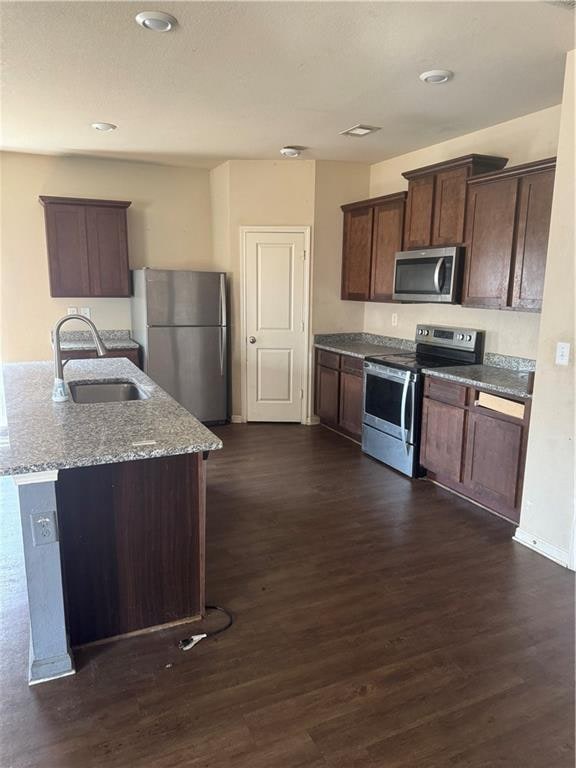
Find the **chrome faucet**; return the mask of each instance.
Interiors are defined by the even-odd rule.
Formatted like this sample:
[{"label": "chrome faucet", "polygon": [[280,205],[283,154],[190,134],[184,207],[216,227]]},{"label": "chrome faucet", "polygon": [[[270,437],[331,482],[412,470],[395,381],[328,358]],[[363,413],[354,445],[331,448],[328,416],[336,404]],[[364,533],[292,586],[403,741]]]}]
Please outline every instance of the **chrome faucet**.
[{"label": "chrome faucet", "polygon": [[57,321],[52,332],[52,337],[54,352],[54,374],[55,374],[52,397],[52,400],[56,402],[63,402],[69,400],[68,388],[64,381],[63,370],[66,361],[62,362],[62,357],[60,343],[60,329],[67,321],[74,320],[82,321],[87,324],[91,332],[96,348],[97,353],[99,357],[106,355],[107,349],[99,334],[95,324],[88,318],[82,315],[72,314],[64,317]]}]

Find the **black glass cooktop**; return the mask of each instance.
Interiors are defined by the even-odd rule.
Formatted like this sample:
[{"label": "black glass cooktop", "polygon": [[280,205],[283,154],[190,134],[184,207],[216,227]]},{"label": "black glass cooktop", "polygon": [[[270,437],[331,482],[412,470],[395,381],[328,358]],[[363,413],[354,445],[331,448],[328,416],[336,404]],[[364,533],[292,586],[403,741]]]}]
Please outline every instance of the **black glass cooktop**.
[{"label": "black glass cooktop", "polygon": [[424,368],[444,367],[460,365],[466,364],[470,364],[470,360],[456,360],[452,358],[427,355],[415,352],[405,352],[407,353],[385,354],[366,357],[367,361],[384,365],[395,368],[417,372]]}]

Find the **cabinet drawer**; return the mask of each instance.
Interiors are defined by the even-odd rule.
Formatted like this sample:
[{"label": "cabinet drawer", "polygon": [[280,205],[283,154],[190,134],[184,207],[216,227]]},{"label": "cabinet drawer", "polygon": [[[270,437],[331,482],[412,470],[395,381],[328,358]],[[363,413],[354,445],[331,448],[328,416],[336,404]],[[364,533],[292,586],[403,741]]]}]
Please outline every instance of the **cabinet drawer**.
[{"label": "cabinet drawer", "polygon": [[96,358],[96,350],[61,350],[61,356],[62,360],[87,359]]},{"label": "cabinet drawer", "polygon": [[424,395],[430,398],[441,402],[464,407],[466,403],[467,387],[450,381],[429,376],[425,377]]},{"label": "cabinet drawer", "polygon": [[318,355],[317,358],[317,363],[322,366],[334,369],[339,369],[340,365],[340,354],[324,350],[317,350]]},{"label": "cabinet drawer", "polygon": [[363,375],[363,359],[347,355],[341,355],[341,369],[346,372],[359,375],[359,376]]}]

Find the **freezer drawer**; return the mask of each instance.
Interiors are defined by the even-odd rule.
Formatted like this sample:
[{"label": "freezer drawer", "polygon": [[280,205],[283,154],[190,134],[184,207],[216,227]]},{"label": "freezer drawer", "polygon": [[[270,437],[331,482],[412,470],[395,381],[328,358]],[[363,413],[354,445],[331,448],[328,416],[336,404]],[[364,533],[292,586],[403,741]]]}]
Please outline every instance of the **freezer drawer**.
[{"label": "freezer drawer", "polygon": [[202,422],[222,422],[228,419],[227,374],[227,350],[226,327],[150,327],[147,334],[148,338],[146,362],[146,373],[173,397]]}]

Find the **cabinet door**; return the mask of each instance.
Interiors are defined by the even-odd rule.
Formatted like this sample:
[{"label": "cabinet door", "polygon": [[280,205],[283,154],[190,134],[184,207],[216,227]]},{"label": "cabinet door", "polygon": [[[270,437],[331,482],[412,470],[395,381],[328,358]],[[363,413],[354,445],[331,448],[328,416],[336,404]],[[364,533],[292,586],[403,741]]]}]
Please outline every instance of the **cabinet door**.
[{"label": "cabinet door", "polygon": [[466,182],[469,172],[469,168],[465,167],[438,173],[436,176],[432,241],[432,245],[437,246],[457,245],[464,242],[464,229],[466,194]]},{"label": "cabinet door", "polygon": [[130,297],[130,290],[126,222],[126,212],[124,208],[120,208],[100,206],[86,206],[86,225],[91,291],[93,296],[114,297]]},{"label": "cabinet door", "polygon": [[463,298],[463,305],[479,306],[498,308],[507,305],[514,234],[518,183],[517,177],[475,185],[469,185],[466,220],[466,238],[467,248]]},{"label": "cabinet door", "polygon": [[337,426],[338,422],[339,398],[339,371],[325,367],[320,365],[316,367],[316,413],[321,422],[331,425]]},{"label": "cabinet door", "polygon": [[511,304],[513,308],[528,309],[541,309],[552,202],[554,179],[554,170],[526,176],[520,180],[517,233],[514,261],[514,279]]},{"label": "cabinet door", "polygon": [[140,358],[139,349],[127,348],[125,349],[117,349],[109,350],[106,357],[126,358],[139,367],[140,367]]},{"label": "cabinet door", "polygon": [[429,398],[424,398],[423,405],[420,462],[425,468],[440,476],[457,482],[461,481],[465,418],[466,414],[464,409],[433,400]]},{"label": "cabinet door", "polygon": [[340,375],[339,420],[339,426],[345,431],[351,435],[360,438],[362,430],[363,392],[363,380],[362,376],[342,371]]},{"label": "cabinet door", "polygon": [[394,277],[394,259],[395,253],[402,250],[405,200],[401,199],[379,205],[374,207],[374,214],[372,248],[372,260],[370,294],[370,299],[374,301],[392,301]]},{"label": "cabinet door", "polygon": [[96,351],[90,350],[61,350],[61,356],[62,360],[88,359],[97,358]]},{"label": "cabinet door", "polygon": [[85,207],[81,205],[50,204],[45,207],[45,219],[50,281],[50,296],[55,297],[82,297],[91,295],[86,234],[86,220]]},{"label": "cabinet door", "polygon": [[522,450],[523,424],[495,417],[483,412],[471,412],[468,419],[464,476],[464,484],[474,498],[489,507],[515,521],[519,521],[520,487],[520,474]]},{"label": "cabinet door", "polygon": [[433,214],[435,175],[429,175],[409,181],[404,236],[404,249],[428,247],[431,243]]},{"label": "cabinet door", "polygon": [[341,295],[342,299],[365,301],[369,299],[370,289],[370,276],[372,241],[373,207],[367,207],[345,211],[344,216],[343,250],[342,261],[342,284]]}]

